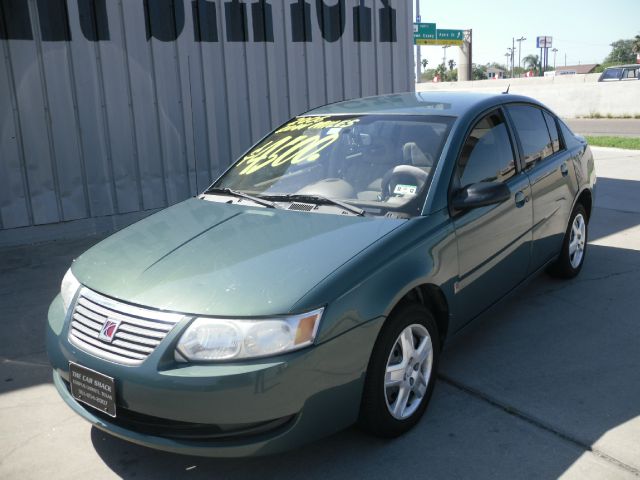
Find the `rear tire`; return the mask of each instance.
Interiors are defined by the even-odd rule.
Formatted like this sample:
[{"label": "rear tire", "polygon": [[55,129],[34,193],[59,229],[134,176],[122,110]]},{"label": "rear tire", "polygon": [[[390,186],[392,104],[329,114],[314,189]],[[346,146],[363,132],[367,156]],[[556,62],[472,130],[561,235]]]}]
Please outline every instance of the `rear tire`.
[{"label": "rear tire", "polygon": [[559,258],[548,268],[548,273],[555,277],[568,279],[577,276],[582,268],[586,255],[588,235],[588,217],[585,209],[583,205],[578,203],[575,207],[570,219],[565,236],[563,241],[562,248]]},{"label": "rear tire", "polygon": [[429,310],[417,303],[406,303],[395,310],[382,328],[375,345],[368,366],[363,394],[359,422],[360,428],[373,435],[386,438],[397,437],[410,429],[420,420],[426,409],[433,391],[440,350],[440,341],[435,319]]}]

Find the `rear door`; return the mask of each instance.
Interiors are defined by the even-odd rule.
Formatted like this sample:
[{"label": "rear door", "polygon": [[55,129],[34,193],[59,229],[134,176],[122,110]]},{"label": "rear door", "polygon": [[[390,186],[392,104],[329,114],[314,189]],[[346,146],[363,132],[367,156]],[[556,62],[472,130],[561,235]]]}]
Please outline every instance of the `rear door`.
[{"label": "rear door", "polygon": [[529,178],[533,203],[533,228],[530,273],[538,269],[560,252],[563,239],[571,211],[573,199],[577,191],[577,179],[569,154],[559,132],[557,120],[553,114],[537,106],[526,104],[511,104],[506,108],[515,131],[524,169]]},{"label": "rear door", "polygon": [[503,181],[511,190],[511,197],[502,203],[468,210],[451,212],[457,240],[459,265],[459,275],[455,284],[456,300],[452,306],[454,316],[463,324],[498,300],[524,279],[528,270],[530,251],[531,230],[533,219],[528,176],[520,171],[517,165],[517,152],[502,109],[495,109],[477,122],[466,139],[458,159],[456,171],[452,180],[452,193],[470,184],[485,181]]}]

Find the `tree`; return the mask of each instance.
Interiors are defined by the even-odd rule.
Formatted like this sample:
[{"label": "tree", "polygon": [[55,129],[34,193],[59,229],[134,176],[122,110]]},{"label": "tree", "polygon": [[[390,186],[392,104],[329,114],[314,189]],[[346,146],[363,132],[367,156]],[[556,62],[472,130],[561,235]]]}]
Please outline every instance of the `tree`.
[{"label": "tree", "polygon": [[487,79],[487,67],[483,65],[472,64],[472,80],[483,80]]},{"label": "tree", "polygon": [[636,54],[636,55],[640,54],[640,35],[636,35],[633,41],[632,48],[632,52]]},{"label": "tree", "polygon": [[521,60],[527,69],[531,70],[535,70],[538,68],[539,62],[539,56],[537,55],[531,54],[526,56]]},{"label": "tree", "polygon": [[621,64],[630,63],[635,63],[636,55],[633,51],[636,39],[621,39],[611,43],[612,51],[605,59],[605,63]]},{"label": "tree", "polygon": [[421,77],[423,81],[428,82],[432,81],[435,75],[435,70],[433,69],[427,69],[422,73]]},{"label": "tree", "polygon": [[426,68],[428,64],[428,60],[426,59],[422,59],[421,62],[423,69],[427,69]]},{"label": "tree", "polygon": [[452,72],[454,68],[456,64],[456,63],[453,59],[450,59],[448,62],[450,72],[451,70]]}]

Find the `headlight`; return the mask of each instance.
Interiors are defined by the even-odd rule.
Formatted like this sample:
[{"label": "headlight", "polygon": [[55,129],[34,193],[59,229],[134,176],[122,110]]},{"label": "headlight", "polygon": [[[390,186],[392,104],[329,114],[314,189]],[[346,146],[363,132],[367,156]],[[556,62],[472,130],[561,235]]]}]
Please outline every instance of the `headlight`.
[{"label": "headlight", "polygon": [[61,295],[65,311],[66,314],[76,293],[80,286],[80,284],[69,269],[66,273],[62,281],[61,288]]},{"label": "headlight", "polygon": [[177,346],[176,359],[181,360],[210,361],[243,359],[268,356],[302,348],[313,343],[323,312],[322,308],[305,314],[271,319],[241,320],[202,318],[195,319],[183,334]]}]

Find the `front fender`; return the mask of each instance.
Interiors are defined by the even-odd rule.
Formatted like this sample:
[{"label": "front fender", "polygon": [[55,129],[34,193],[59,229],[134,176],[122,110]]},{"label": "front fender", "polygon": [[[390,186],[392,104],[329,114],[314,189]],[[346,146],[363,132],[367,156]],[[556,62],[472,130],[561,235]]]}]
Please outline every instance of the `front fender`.
[{"label": "front fender", "polygon": [[327,306],[318,335],[318,342],[324,342],[369,320],[382,316],[386,317],[403,297],[416,286],[430,284],[440,287],[449,301],[453,294],[453,285],[458,271],[455,233],[447,211],[443,210],[430,215],[412,219],[359,254],[319,284],[299,301],[295,308],[301,311],[311,305],[326,304]]}]

